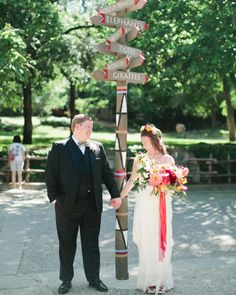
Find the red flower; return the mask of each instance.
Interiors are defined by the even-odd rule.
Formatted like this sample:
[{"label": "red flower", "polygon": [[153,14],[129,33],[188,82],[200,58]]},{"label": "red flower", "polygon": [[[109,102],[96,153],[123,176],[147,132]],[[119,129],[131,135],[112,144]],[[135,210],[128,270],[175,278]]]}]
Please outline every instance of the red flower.
[{"label": "red flower", "polygon": [[170,184],[173,184],[171,185],[175,184],[177,178],[175,172],[169,169],[166,169],[166,173],[170,174],[169,175],[170,180]]},{"label": "red flower", "polygon": [[166,173],[162,175],[162,184],[165,185],[169,185],[170,183],[170,175],[169,177],[168,173]]}]

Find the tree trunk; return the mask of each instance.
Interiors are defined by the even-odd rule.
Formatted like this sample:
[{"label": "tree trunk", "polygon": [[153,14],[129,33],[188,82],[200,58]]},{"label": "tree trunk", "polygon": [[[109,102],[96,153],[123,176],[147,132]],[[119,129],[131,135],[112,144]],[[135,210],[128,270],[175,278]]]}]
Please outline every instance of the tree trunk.
[{"label": "tree trunk", "polygon": [[[71,122],[76,113],[75,111],[75,107],[76,91],[76,84],[70,81],[69,80],[70,86],[70,91],[68,107],[69,109],[69,115],[71,120]],[[70,130],[70,135],[72,135],[71,126],[69,126]]]},{"label": "tree trunk", "polygon": [[31,81],[28,81],[27,83],[23,85],[23,92],[24,110],[24,124],[23,139],[23,143],[26,144],[32,144],[32,102],[32,96]]},{"label": "tree trunk", "polygon": [[216,117],[217,113],[217,110],[214,108],[213,110],[212,108],[211,115],[212,128],[216,128],[217,126],[217,115]]},{"label": "tree trunk", "polygon": [[227,77],[224,77],[223,82],[223,84],[224,98],[226,102],[227,112],[227,123],[229,134],[229,140],[231,141],[235,141],[236,137],[235,136],[235,126],[234,111],[231,100],[230,86]]},{"label": "tree trunk", "polygon": [[70,81],[70,89],[69,104],[69,115],[72,120],[75,115],[75,107],[76,91],[76,84]]}]

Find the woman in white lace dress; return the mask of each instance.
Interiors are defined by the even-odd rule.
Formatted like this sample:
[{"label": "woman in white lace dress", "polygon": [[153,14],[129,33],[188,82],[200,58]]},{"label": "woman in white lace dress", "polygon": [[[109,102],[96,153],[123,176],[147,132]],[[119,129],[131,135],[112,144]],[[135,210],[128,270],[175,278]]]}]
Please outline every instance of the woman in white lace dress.
[{"label": "woman in white lace dress", "polygon": [[[165,218],[164,222],[160,215],[161,215],[162,205],[160,207],[160,192],[157,196],[152,194],[151,195],[152,187],[148,186],[144,189],[139,191],[136,196],[136,200],[133,223],[133,238],[138,248],[139,256],[139,263],[137,283],[137,288],[149,293],[165,293],[173,288],[173,281],[171,261],[172,249],[174,243],[172,236],[172,198],[171,193],[167,191],[165,194]],[[146,125],[141,127],[141,139],[143,146],[146,151],[143,155],[144,159],[153,160],[158,164],[162,164],[175,165],[174,159],[166,153],[166,148],[162,140],[162,135],[160,130],[153,125]],[[140,155],[134,159],[133,167],[131,176],[123,189],[121,193],[121,198],[126,197],[134,185],[134,182],[138,180],[139,176],[138,170],[140,165],[138,159]],[[165,235],[165,242],[166,240],[164,251],[162,248],[162,240],[160,232],[162,227],[161,223],[165,223],[166,232]]]}]

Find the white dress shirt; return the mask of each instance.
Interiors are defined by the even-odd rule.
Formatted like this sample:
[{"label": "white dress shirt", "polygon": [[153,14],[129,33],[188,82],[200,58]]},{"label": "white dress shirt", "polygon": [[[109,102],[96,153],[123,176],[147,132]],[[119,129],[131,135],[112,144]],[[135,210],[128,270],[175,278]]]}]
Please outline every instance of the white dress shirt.
[{"label": "white dress shirt", "polygon": [[77,140],[72,134],[72,138],[76,144],[80,149],[83,154],[85,153],[86,146],[84,144],[80,144],[79,146],[79,140]]}]

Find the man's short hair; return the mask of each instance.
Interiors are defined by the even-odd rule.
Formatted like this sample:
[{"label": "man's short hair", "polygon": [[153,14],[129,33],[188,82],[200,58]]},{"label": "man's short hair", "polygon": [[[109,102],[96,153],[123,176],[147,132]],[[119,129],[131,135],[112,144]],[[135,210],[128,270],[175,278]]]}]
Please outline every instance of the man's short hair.
[{"label": "man's short hair", "polygon": [[76,124],[81,124],[86,121],[93,121],[91,117],[85,114],[79,114],[75,115],[71,122],[71,129],[73,133]]}]

